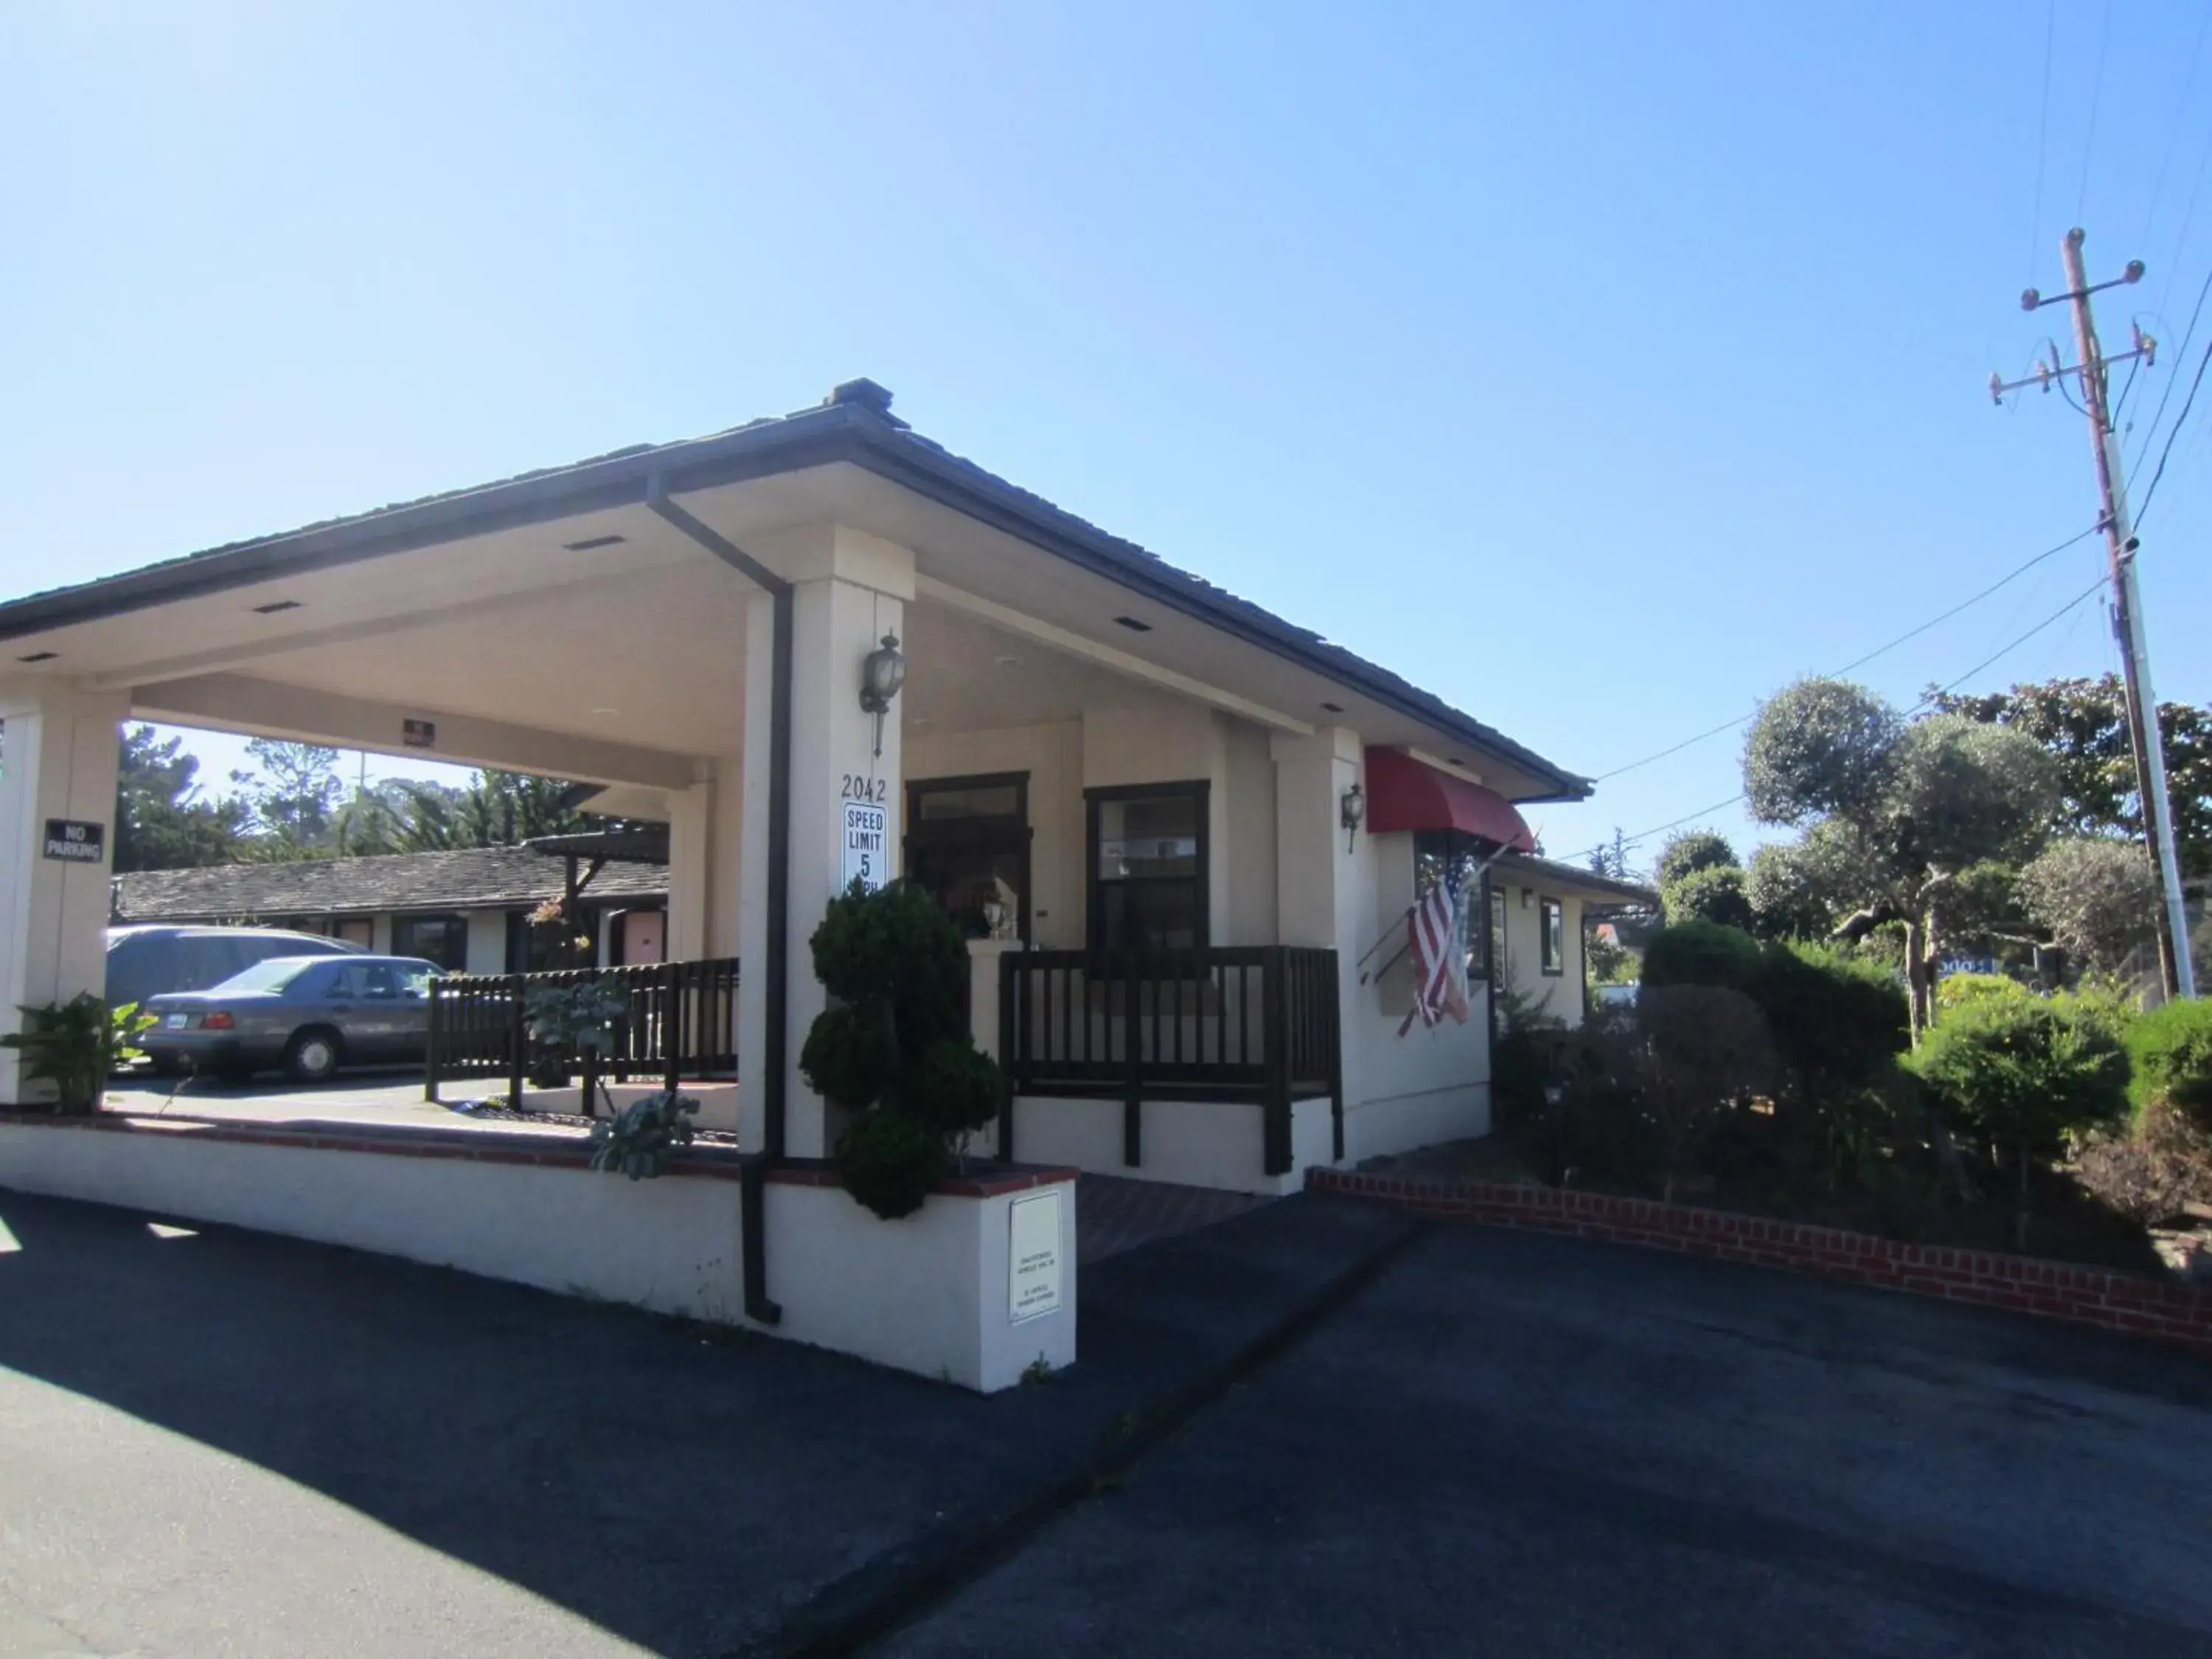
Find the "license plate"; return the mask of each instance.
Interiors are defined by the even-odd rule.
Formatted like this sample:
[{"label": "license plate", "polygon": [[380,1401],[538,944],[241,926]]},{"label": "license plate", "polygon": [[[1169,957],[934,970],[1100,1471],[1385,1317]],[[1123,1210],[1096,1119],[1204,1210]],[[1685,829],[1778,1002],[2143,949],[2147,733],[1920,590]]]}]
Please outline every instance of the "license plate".
[{"label": "license plate", "polygon": [[163,1030],[179,1030],[185,1029],[189,1023],[189,1016],[183,1013],[170,1013],[166,1016],[163,1021]]}]

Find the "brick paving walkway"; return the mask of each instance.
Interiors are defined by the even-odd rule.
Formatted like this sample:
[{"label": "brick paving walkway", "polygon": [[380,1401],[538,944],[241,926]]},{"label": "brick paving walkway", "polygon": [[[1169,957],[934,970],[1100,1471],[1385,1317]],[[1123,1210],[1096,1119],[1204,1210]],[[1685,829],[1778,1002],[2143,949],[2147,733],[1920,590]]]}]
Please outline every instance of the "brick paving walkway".
[{"label": "brick paving walkway", "polygon": [[1152,1240],[1188,1233],[1270,1202],[1266,1197],[1163,1182],[1085,1173],[1079,1178],[1077,1199],[1079,1264],[1089,1264]]}]

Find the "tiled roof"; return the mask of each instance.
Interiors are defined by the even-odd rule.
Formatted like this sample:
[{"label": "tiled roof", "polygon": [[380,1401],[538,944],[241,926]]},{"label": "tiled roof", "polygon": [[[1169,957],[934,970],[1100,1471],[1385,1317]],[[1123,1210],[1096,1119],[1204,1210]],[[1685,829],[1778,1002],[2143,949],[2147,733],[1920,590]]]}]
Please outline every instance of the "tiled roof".
[{"label": "tiled roof", "polygon": [[[565,861],[521,848],[491,848],[406,854],[134,872],[116,877],[113,920],[119,923],[168,922],[528,906],[564,893]],[[668,885],[668,871],[657,866],[610,862],[584,890],[589,900],[665,897]]]},{"label": "tiled roof", "polygon": [[1407,680],[1081,519],[914,431],[889,411],[890,394],[869,381],[841,386],[821,407],[756,421],[702,439],[621,448],[597,457],[204,550],[111,577],[0,604],[0,639],[11,639],[197,592],[434,543],[520,514],[522,521],[641,500],[652,478],[675,490],[842,459],[871,470],[1217,624],[1557,781],[1556,799],[1587,797],[1590,784]]}]

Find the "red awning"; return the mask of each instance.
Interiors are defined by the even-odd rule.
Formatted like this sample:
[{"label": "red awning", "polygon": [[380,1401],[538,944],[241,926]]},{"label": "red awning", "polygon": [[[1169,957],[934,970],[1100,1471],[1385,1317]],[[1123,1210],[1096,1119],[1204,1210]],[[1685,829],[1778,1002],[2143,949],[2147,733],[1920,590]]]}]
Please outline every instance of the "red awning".
[{"label": "red awning", "polygon": [[1494,791],[1449,775],[1395,750],[1371,747],[1365,750],[1366,822],[1370,832],[1455,830],[1525,854],[1534,851],[1534,837],[1513,805]]}]

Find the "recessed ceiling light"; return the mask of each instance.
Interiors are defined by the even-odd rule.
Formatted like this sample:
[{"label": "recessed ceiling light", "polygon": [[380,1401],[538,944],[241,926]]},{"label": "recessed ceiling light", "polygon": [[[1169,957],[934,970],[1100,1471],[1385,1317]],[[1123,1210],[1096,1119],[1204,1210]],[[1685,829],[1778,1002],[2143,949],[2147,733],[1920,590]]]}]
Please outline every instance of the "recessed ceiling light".
[{"label": "recessed ceiling light", "polygon": [[1340,714],[1345,712],[1344,707],[1335,702],[1324,701],[1319,705],[1322,709],[1332,714]]},{"label": "recessed ceiling light", "polygon": [[1115,617],[1113,620],[1118,624],[1133,631],[1142,633],[1152,631],[1152,624],[1130,616],[1123,615]]},{"label": "recessed ceiling light", "polygon": [[612,707],[599,707],[592,708],[591,713],[595,716],[615,716],[619,714],[619,709]]},{"label": "recessed ceiling light", "polygon": [[611,534],[579,540],[563,544],[566,550],[579,551],[590,550],[625,543],[627,538],[619,534]]},{"label": "recessed ceiling light", "polygon": [[301,602],[289,599],[283,599],[256,605],[251,608],[257,614],[271,615],[301,608]]},{"label": "recessed ceiling light", "polygon": [[58,653],[50,650],[41,650],[18,657],[18,662],[27,664],[34,664],[55,659]]},{"label": "recessed ceiling light", "polygon": [[1020,659],[1013,655],[1000,654],[994,656],[994,660],[996,665],[1002,667],[1019,666]]}]

